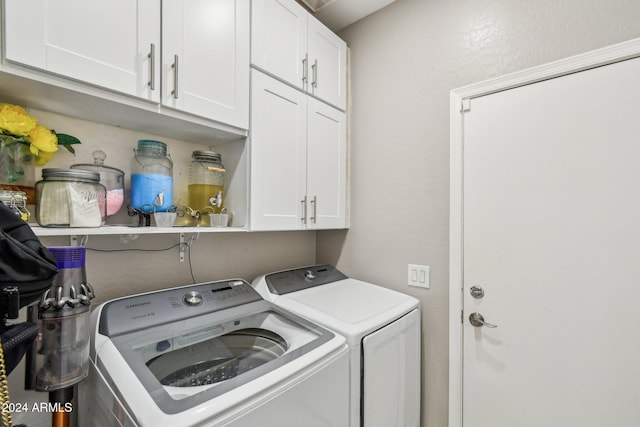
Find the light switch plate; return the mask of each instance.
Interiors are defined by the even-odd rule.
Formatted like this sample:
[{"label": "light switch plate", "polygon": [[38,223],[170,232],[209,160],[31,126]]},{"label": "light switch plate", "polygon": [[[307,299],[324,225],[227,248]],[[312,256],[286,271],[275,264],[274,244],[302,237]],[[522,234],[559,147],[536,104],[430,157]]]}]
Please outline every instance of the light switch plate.
[{"label": "light switch plate", "polygon": [[430,284],[430,267],[421,265],[408,264],[408,285],[416,287],[429,288]]}]

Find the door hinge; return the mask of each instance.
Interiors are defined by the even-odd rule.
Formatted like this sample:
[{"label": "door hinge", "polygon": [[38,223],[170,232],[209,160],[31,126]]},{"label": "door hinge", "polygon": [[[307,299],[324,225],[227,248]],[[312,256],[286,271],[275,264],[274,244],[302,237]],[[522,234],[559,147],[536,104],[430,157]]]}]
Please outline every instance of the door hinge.
[{"label": "door hinge", "polygon": [[469,112],[470,110],[470,98],[466,98],[461,100],[461,112]]},{"label": "door hinge", "polygon": [[465,311],[461,310],[461,315],[460,320],[461,318],[461,324],[464,324],[464,312]]}]

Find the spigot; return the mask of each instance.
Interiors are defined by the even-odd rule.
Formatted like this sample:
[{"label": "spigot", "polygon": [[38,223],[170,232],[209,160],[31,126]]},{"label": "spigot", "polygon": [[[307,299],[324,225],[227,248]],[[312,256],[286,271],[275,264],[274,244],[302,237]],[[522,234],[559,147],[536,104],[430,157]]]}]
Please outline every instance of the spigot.
[{"label": "spigot", "polygon": [[213,206],[218,207],[218,208],[222,207],[223,199],[222,195],[222,191],[218,191],[215,197],[213,197],[209,199],[209,203]]},{"label": "spigot", "polygon": [[161,192],[157,194],[154,200],[153,205],[159,207],[164,205],[164,195],[166,191],[167,190],[162,190]]},{"label": "spigot", "polygon": [[[149,211],[145,211],[141,209],[133,208],[128,205],[127,210],[129,216],[134,216],[138,215],[138,227],[149,226],[151,225],[151,215],[153,212],[153,210]],[[153,208],[151,205],[147,204],[143,206],[149,206]]]}]

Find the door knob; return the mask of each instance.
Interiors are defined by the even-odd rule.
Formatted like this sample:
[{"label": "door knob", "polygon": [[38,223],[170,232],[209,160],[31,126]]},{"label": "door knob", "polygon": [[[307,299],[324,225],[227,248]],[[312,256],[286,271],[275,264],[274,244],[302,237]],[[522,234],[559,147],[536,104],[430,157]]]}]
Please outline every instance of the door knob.
[{"label": "door knob", "polygon": [[471,313],[469,317],[469,320],[472,326],[478,327],[485,326],[491,328],[497,328],[497,325],[492,324],[485,321],[484,317],[479,313],[475,312],[477,313]]}]

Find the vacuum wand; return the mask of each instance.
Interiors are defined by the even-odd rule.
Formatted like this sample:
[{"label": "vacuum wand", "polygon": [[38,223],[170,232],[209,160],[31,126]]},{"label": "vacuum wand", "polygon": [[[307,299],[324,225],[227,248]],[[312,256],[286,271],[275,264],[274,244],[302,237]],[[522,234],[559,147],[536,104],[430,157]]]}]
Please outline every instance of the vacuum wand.
[{"label": "vacuum wand", "polygon": [[49,392],[49,402],[53,404],[54,411],[52,413],[52,427],[70,427],[71,417],[70,418],[71,410],[66,410],[72,408],[73,394],[73,386]]}]

